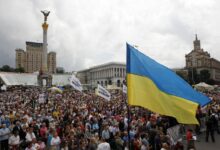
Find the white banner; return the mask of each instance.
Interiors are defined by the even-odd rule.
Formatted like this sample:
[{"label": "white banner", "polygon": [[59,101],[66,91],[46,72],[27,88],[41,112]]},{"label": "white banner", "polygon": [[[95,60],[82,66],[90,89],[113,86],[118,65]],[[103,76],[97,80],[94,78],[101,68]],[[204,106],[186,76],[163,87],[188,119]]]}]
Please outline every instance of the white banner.
[{"label": "white banner", "polygon": [[2,89],[0,90],[7,91],[7,89],[6,85],[4,85],[0,88]]},{"label": "white banner", "polygon": [[110,101],[111,97],[111,95],[105,88],[100,85],[99,84],[96,90],[96,94],[101,97],[109,101]]},{"label": "white banner", "polygon": [[123,90],[122,88],[123,92],[123,93],[127,94],[127,86],[123,84]]},{"label": "white banner", "polygon": [[41,104],[41,103],[45,103],[45,94],[39,94],[38,102]]},{"label": "white banner", "polygon": [[173,141],[174,146],[180,138],[181,140],[180,129],[180,125],[177,125],[173,127],[167,129],[167,133],[171,138],[172,143]]},{"label": "white banner", "polygon": [[83,89],[81,84],[78,78],[75,77],[75,75],[71,75],[73,76],[70,78],[70,85],[75,89],[81,92],[82,92]]}]

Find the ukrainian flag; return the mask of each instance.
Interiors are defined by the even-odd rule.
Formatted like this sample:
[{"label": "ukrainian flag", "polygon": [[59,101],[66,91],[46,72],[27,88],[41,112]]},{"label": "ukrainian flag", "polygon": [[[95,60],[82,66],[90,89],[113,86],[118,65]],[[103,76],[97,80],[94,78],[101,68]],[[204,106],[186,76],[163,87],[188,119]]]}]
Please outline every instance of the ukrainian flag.
[{"label": "ukrainian flag", "polygon": [[127,44],[127,81],[128,97],[128,101],[129,105],[141,106],[159,114],[169,116],[176,118],[179,123],[188,124],[199,124],[195,116],[198,105],[204,106],[210,102],[210,99],[202,94],[196,91],[187,83],[181,78],[177,75],[171,70],[164,66],[158,63],[154,60],[140,52],[133,47]]}]

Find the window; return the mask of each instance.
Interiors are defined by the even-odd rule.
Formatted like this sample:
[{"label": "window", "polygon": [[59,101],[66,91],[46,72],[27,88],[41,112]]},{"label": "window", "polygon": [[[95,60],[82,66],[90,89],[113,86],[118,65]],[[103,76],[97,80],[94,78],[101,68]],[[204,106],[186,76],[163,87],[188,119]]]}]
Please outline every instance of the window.
[{"label": "window", "polygon": [[120,80],[117,80],[117,87],[120,87]]}]

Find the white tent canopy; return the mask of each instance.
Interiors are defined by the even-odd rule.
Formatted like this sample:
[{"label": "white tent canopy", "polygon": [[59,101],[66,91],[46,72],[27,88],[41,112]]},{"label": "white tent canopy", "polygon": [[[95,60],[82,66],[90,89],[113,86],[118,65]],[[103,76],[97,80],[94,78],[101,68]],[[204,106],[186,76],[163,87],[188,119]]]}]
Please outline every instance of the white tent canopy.
[{"label": "white tent canopy", "polygon": [[201,82],[193,86],[198,90],[203,90],[201,91],[208,90],[209,91],[214,90],[214,86],[207,84],[203,82]]},{"label": "white tent canopy", "polygon": [[[37,86],[37,75],[36,73],[30,74],[32,73],[16,73],[0,72],[0,79],[6,86],[17,85],[26,85]],[[59,86],[68,85],[69,83],[69,79],[71,75],[69,74],[53,74],[52,77],[52,84],[55,85]]]}]

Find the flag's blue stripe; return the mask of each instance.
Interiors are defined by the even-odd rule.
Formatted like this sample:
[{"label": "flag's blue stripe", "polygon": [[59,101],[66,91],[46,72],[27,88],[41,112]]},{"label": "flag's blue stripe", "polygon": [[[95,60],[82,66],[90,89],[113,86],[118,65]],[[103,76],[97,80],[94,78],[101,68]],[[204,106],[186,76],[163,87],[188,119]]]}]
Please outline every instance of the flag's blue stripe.
[{"label": "flag's blue stripe", "polygon": [[203,106],[210,102],[210,99],[202,94],[194,90],[190,85],[177,75],[173,71],[162,65],[158,63],[154,60],[140,52],[133,47],[128,44],[127,45],[127,73],[136,74],[136,75],[145,76],[151,79],[156,85],[160,90],[169,94],[184,98],[185,99],[198,103],[202,106]]}]

